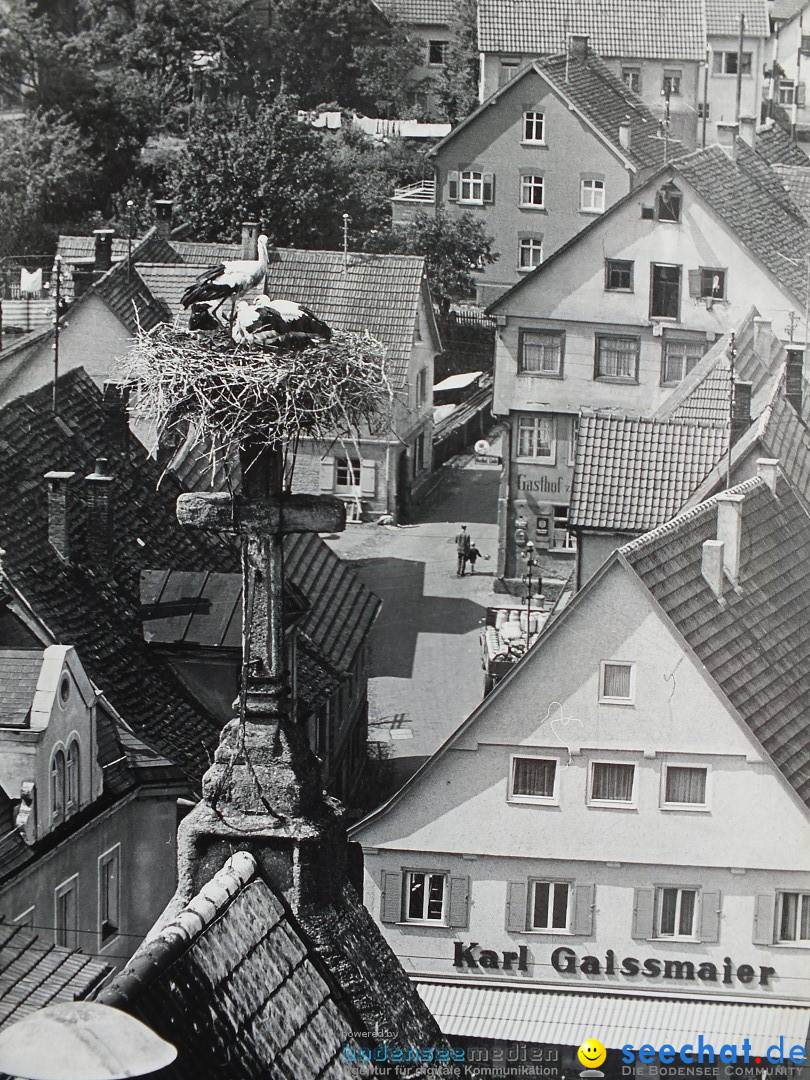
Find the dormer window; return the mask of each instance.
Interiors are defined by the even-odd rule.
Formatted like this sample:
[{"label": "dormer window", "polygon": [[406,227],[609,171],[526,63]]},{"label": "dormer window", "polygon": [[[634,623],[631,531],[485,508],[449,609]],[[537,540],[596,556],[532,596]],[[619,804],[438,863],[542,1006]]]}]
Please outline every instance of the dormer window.
[{"label": "dormer window", "polygon": [[57,749],[53,755],[51,765],[51,815],[54,822],[63,821],[65,814],[66,759],[63,750]]},{"label": "dormer window", "polygon": [[80,750],[78,740],[74,738],[70,743],[67,753],[67,808],[69,814],[75,812],[79,809],[80,795]]},{"label": "dormer window", "polygon": [[679,223],[681,219],[682,194],[680,190],[674,183],[670,182],[662,187],[656,194],[656,219],[660,221]]}]

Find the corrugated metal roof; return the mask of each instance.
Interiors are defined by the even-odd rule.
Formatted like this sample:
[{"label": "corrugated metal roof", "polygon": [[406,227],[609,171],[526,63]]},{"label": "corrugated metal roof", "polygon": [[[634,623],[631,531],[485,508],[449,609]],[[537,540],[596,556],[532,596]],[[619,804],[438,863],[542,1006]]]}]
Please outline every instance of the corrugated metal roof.
[{"label": "corrugated metal roof", "polygon": [[698,1001],[673,998],[555,991],[538,988],[502,988],[416,981],[416,988],[446,1035],[519,1042],[578,1046],[588,1038],[597,1038],[608,1048],[643,1044],[680,1046],[693,1041],[697,1032],[703,1034],[704,1042],[722,1045],[750,1039],[754,1053],[761,1052],[783,1035],[787,1045],[805,1044],[810,1018],[809,1007]]}]

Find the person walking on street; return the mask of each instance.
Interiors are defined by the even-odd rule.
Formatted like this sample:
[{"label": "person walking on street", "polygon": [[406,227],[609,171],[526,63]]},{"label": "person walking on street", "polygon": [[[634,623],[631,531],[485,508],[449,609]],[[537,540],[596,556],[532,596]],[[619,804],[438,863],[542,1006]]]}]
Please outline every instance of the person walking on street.
[{"label": "person walking on street", "polygon": [[481,557],[481,552],[472,542],[467,554],[467,559],[469,563],[471,575],[474,575],[476,562],[479,557]]},{"label": "person walking on street", "polygon": [[468,557],[471,546],[471,539],[466,530],[466,525],[461,525],[461,531],[455,536],[455,541],[457,552],[457,576],[464,576]]}]

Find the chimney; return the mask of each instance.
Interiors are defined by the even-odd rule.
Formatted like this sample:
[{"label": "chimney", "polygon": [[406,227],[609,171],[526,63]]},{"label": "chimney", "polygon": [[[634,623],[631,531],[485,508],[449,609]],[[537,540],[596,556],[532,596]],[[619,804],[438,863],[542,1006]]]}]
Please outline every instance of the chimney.
[{"label": "chimney", "polygon": [[72,273],[73,293],[74,299],[79,299],[86,291],[93,282],[95,276],[93,269],[88,268],[84,269],[74,269]]},{"label": "chimney", "polygon": [[723,589],[723,543],[717,540],[706,540],[702,546],[702,560],[701,573],[717,598],[721,598]]},{"label": "chimney", "polygon": [[739,123],[719,122],[716,124],[717,130],[717,141],[724,152],[732,161],[736,161],[736,140],[739,133]]},{"label": "chimney", "polygon": [[101,572],[111,571],[113,562],[113,527],[112,500],[114,479],[109,472],[109,460],[105,457],[96,458],[95,471],[86,477],[88,512],[87,516],[86,557],[91,564]]},{"label": "chimney", "polygon": [[733,585],[737,584],[740,568],[742,528],[742,505],[744,501],[744,495],[724,492],[717,496],[717,540],[723,544],[723,569]]},{"label": "chimney", "polygon": [[756,463],[757,469],[757,476],[764,480],[773,495],[778,497],[779,492],[778,487],[779,459],[758,459]]},{"label": "chimney", "polygon": [[734,446],[739,439],[749,427],[752,419],[751,415],[752,383],[743,381],[735,381],[733,387],[733,396],[731,422],[730,445]]},{"label": "chimney", "polygon": [[111,229],[96,229],[93,234],[95,238],[95,260],[94,269],[96,273],[103,273],[109,270],[112,265],[112,239],[115,232]]},{"label": "chimney", "polygon": [[631,123],[627,120],[619,124],[619,142],[621,147],[627,150],[631,150]]},{"label": "chimney", "polygon": [[258,222],[252,221],[242,222],[242,237],[241,241],[242,251],[241,257],[244,259],[253,260],[257,258],[257,243],[260,227]]},{"label": "chimney", "polygon": [[104,383],[101,406],[103,418],[104,440],[105,448],[110,452],[126,456],[129,448],[129,417],[127,408],[129,393],[128,388],[118,383],[112,381]]},{"label": "chimney", "polygon": [[568,54],[569,58],[584,62],[588,56],[588,46],[589,38],[587,34],[572,33],[568,35]]},{"label": "chimney", "polygon": [[62,560],[66,562],[71,560],[74,525],[72,481],[77,474],[72,471],[52,471],[43,475],[47,482],[48,526],[48,541]]},{"label": "chimney", "polygon": [[792,405],[798,416],[802,417],[803,401],[804,363],[804,350],[794,349],[788,349],[785,371],[785,396]]},{"label": "chimney", "polygon": [[155,221],[155,227],[158,235],[165,239],[169,239],[172,229],[173,207],[173,201],[169,199],[154,199]]},{"label": "chimney", "polygon": [[739,133],[741,138],[752,150],[755,146],[756,134],[756,127],[757,121],[755,117],[751,116],[741,117],[739,121]]}]

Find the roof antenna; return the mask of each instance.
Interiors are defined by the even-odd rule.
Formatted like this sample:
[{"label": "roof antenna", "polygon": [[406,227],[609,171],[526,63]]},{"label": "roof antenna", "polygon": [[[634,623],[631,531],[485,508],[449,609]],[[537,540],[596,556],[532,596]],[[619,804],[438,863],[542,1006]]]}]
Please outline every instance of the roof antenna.
[{"label": "roof antenna", "polygon": [[348,272],[348,230],[350,218],[347,212],[342,215],[343,219],[343,254],[344,270]]}]

